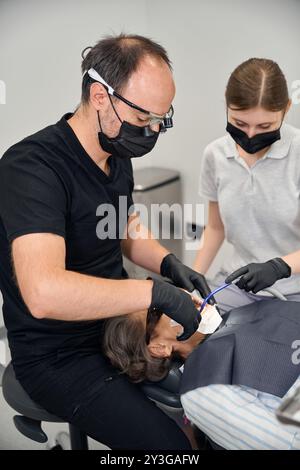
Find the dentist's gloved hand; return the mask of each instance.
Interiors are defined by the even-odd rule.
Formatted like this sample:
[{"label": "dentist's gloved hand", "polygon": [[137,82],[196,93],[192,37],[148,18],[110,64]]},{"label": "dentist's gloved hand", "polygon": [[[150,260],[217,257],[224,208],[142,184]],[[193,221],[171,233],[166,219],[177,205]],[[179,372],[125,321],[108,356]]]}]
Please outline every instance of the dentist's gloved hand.
[{"label": "dentist's gloved hand", "polygon": [[199,325],[201,317],[199,312],[195,306],[192,298],[189,294],[178,288],[166,282],[154,279],[153,278],[152,297],[150,307],[151,309],[155,308],[162,311],[171,318],[183,326],[184,332],[176,339],[180,341],[187,340],[197,329]]},{"label": "dentist's gloved hand", "polygon": [[291,276],[291,267],[280,258],[275,258],[263,263],[251,263],[235,271],[225,279],[225,283],[230,283],[239,277],[242,276],[236,284],[241,289],[243,289],[248,292],[251,291],[256,294],[257,292],[273,285],[278,279],[287,278]]},{"label": "dentist's gloved hand", "polygon": [[[203,298],[207,297],[211,292],[207,282],[204,276],[185,265],[173,254],[167,254],[163,259],[160,267],[160,271],[161,275],[170,279],[171,279],[176,286],[185,289],[190,292],[191,292],[195,289],[199,291],[199,292]],[[214,305],[216,302],[213,296],[208,301],[209,304]]]}]

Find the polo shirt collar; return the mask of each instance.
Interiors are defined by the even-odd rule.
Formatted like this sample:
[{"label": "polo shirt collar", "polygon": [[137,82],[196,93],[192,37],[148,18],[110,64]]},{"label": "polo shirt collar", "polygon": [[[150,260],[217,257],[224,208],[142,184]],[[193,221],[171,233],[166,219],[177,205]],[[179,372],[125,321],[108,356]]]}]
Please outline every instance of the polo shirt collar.
[{"label": "polo shirt collar", "polygon": [[[292,138],[287,131],[286,124],[283,123],[281,129],[281,139],[275,142],[270,148],[263,158],[281,159],[287,156],[291,145]],[[235,141],[233,139],[228,133],[226,143],[224,151],[226,158],[235,158],[239,157]]]}]

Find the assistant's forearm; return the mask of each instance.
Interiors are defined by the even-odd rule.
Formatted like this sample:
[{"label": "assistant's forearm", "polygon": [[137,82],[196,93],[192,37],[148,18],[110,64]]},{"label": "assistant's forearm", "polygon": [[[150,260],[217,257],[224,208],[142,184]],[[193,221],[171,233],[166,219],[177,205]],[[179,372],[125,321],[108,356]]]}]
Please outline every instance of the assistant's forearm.
[{"label": "assistant's forearm", "polygon": [[300,250],[297,251],[292,253],[291,253],[285,256],[281,257],[291,268],[292,275],[293,274],[299,274],[300,272]]},{"label": "assistant's forearm", "polygon": [[209,268],[221,246],[223,242],[225,237],[223,229],[216,229],[212,227],[207,226],[204,231],[201,238],[200,243],[200,248],[198,252],[193,266],[196,271],[205,274]]},{"label": "assistant's forearm", "polygon": [[37,317],[69,321],[95,320],[130,313],[148,308],[151,302],[152,280],[114,280],[95,277],[61,269],[57,269],[39,284],[39,293],[35,308]]}]

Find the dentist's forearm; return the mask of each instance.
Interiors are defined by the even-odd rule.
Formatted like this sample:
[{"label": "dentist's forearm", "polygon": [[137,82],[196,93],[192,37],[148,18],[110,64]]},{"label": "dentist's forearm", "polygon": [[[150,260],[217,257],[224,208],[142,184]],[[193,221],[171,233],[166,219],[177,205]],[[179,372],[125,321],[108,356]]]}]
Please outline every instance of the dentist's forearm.
[{"label": "dentist's forearm", "polygon": [[135,239],[129,238],[122,240],[121,247],[122,245],[122,251],[125,256],[134,263],[146,269],[156,273],[160,275],[160,269],[161,263],[163,259],[169,252],[166,248],[161,245],[158,241],[154,239],[150,231],[143,227],[144,232],[144,237]]},{"label": "dentist's forearm", "polygon": [[96,320],[130,313],[148,308],[151,302],[152,284],[152,280],[114,280],[95,277],[61,269],[55,269],[45,279],[40,281],[37,290],[38,294],[36,297],[31,309],[34,316],[38,318],[45,318],[69,321]]}]

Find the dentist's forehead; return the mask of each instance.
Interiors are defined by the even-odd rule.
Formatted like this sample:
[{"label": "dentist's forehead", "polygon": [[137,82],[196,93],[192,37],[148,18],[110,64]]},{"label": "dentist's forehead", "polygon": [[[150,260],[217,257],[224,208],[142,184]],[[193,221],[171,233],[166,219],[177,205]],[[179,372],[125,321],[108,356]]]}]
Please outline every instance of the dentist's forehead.
[{"label": "dentist's forehead", "polygon": [[144,109],[148,110],[159,115],[162,115],[169,111],[171,105],[175,95],[175,85],[172,73],[170,69],[166,63],[159,59],[147,56],[141,62],[138,68],[131,76],[128,82],[122,91],[122,94],[125,98]]}]

